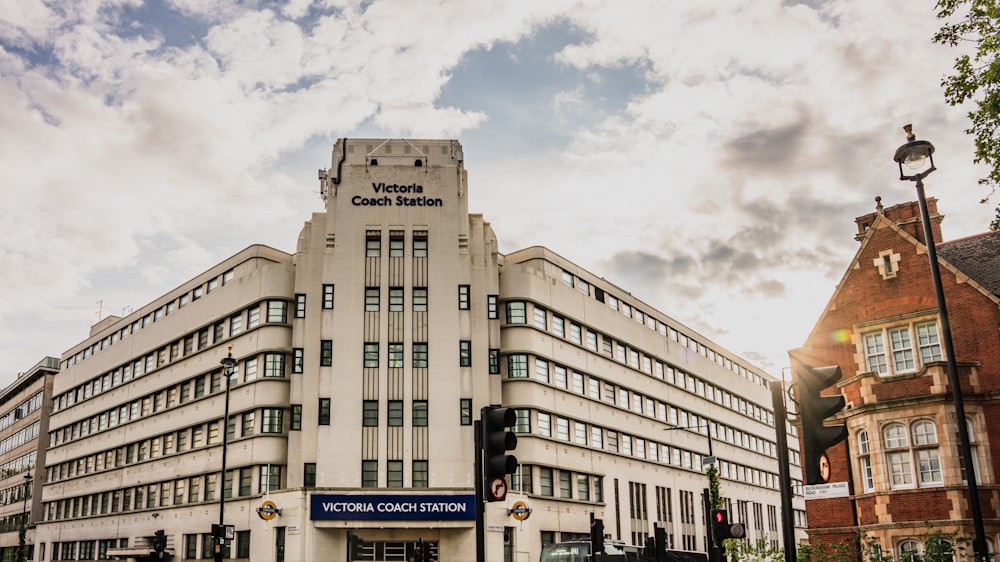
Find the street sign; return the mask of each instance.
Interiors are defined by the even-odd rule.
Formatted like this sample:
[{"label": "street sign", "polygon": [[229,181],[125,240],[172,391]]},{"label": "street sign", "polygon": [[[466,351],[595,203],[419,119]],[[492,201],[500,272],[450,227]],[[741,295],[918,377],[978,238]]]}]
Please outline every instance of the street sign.
[{"label": "street sign", "polygon": [[489,489],[490,497],[497,501],[501,501],[505,499],[507,491],[507,485],[505,479],[500,477],[496,477],[490,482]]},{"label": "street sign", "polygon": [[524,521],[530,516],[532,509],[523,501],[516,501],[508,511],[508,514],[512,515],[517,521]]},{"label": "street sign", "polygon": [[835,482],[824,484],[808,485],[804,486],[804,499],[807,500],[849,497],[848,482]]},{"label": "street sign", "polygon": [[702,458],[702,466],[703,468],[707,466],[714,465],[717,463],[717,457],[713,455],[714,456],[706,456]]}]

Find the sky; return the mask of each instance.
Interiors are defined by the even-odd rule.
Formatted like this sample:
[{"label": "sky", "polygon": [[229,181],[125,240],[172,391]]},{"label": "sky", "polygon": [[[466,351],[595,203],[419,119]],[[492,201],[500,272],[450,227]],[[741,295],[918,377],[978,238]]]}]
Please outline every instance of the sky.
[{"label": "sky", "polygon": [[140,307],[253,243],[293,252],[302,223],[323,209],[316,169],[329,167],[336,138],[456,138],[462,141],[469,178],[469,209],[491,223],[503,253],[540,244],[581,265],[772,375],[781,376],[790,350],[802,345],[857,251],[855,217],[874,211],[876,195],[888,206],[916,199],[912,182],[900,182],[892,153],[906,140],[901,126],[912,122],[918,138],[934,142],[937,171],[925,181],[928,197],[938,197],[946,240],[986,232],[993,212],[977,179],[987,171],[974,164],[967,112],[946,103],[940,83],[960,51],[931,43],[938,26],[933,0],[494,0],[77,0],[5,0],[0,18],[0,387],[47,356],[57,356],[87,337],[94,322]]}]

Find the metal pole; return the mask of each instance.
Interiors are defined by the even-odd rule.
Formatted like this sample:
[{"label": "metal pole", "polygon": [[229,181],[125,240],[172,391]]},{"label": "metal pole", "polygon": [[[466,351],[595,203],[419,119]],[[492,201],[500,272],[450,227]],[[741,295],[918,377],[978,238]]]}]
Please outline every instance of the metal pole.
[{"label": "metal pole", "polygon": [[988,555],[986,547],[985,532],[980,503],[977,480],[968,431],[963,396],[958,375],[949,320],[936,249],[936,245],[930,223],[923,183],[923,174],[917,174],[915,179],[917,193],[931,273],[935,291],[941,327],[941,339],[947,364],[948,374],[956,415],[956,421],[962,459],[965,467],[970,509],[975,531],[973,546],[977,560],[987,560]]},{"label": "metal pole", "polygon": [[30,517],[27,508],[27,502],[30,488],[33,478],[30,473],[24,475],[25,480],[23,504],[23,512],[22,516],[23,522],[22,533],[20,542],[21,550],[19,562],[23,562],[27,560],[27,531],[30,521]]},{"label": "metal pole", "polygon": [[221,361],[223,368],[226,389],[225,394],[225,405],[222,431],[223,431],[222,465],[219,483],[219,530],[220,536],[216,537],[216,549],[214,555],[215,562],[223,562],[224,523],[225,497],[225,479],[227,467],[228,432],[230,404],[230,395],[231,377],[237,361],[232,358],[231,347],[228,356]]},{"label": "metal pole", "polygon": [[475,482],[476,508],[476,558],[477,562],[485,562],[485,494],[483,478],[482,453],[483,446],[481,433],[482,429],[482,420],[475,420],[473,428],[474,434],[474,438],[475,460],[474,465],[475,474],[474,478]]},{"label": "metal pole", "polygon": [[769,384],[771,392],[772,406],[774,411],[781,506],[782,532],[784,556],[785,562],[796,562],[797,557],[794,533],[794,515],[792,501],[792,489],[790,479],[787,436],[787,414],[784,401],[784,386],[782,381],[771,381]]}]

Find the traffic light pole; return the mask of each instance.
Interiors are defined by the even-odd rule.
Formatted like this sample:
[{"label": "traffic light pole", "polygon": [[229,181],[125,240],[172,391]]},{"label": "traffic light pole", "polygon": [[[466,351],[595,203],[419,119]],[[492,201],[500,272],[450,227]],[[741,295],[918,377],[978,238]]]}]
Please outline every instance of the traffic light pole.
[{"label": "traffic light pole", "polygon": [[475,477],[476,513],[476,562],[485,562],[485,492],[483,484],[483,470],[482,453],[483,449],[482,436],[482,420],[475,420],[473,430],[474,434],[475,452]]},{"label": "traffic light pole", "polygon": [[787,413],[784,400],[784,385],[782,381],[771,381],[769,385],[771,391],[772,407],[774,412],[779,480],[784,558],[785,562],[796,562],[796,550],[794,534],[794,513],[792,503],[792,490],[790,478],[787,436]]}]

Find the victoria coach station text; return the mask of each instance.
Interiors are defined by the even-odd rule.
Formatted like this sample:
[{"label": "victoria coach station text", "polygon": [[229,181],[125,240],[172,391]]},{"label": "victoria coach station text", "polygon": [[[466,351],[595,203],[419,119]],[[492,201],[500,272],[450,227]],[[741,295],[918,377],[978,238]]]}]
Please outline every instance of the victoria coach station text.
[{"label": "victoria coach station text", "polygon": [[373,495],[313,494],[311,498],[311,518],[315,520],[419,520],[423,519],[452,520],[474,520],[476,504],[474,495],[408,495]]},{"label": "victoria coach station text", "polygon": [[372,187],[374,194],[371,198],[361,195],[352,196],[351,203],[356,206],[406,206],[437,207],[444,206],[441,198],[423,196],[424,188],[421,184],[388,184],[384,182],[376,183],[372,182]]}]

